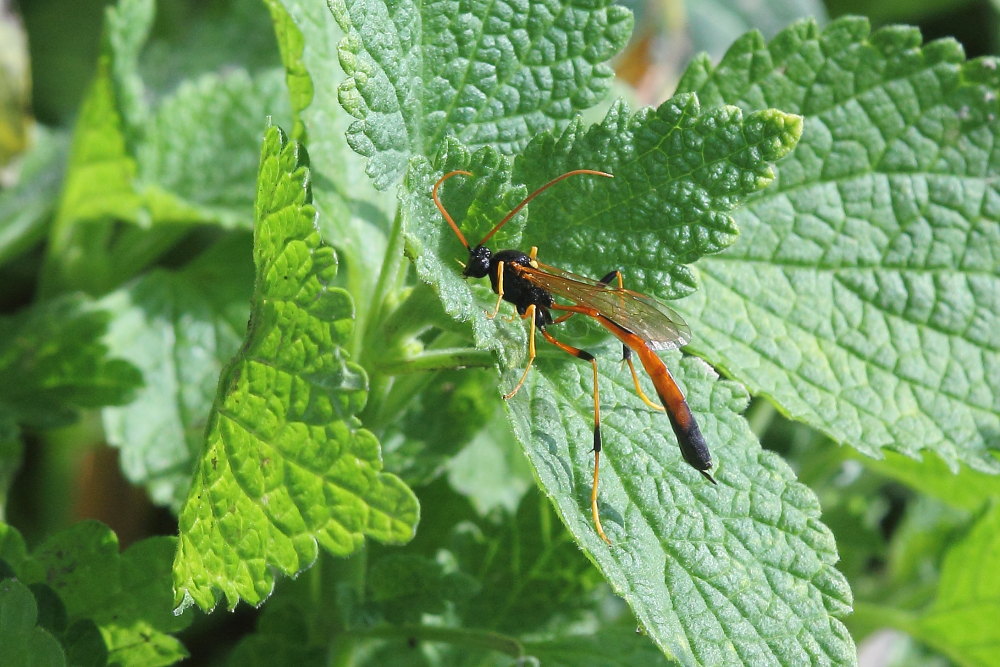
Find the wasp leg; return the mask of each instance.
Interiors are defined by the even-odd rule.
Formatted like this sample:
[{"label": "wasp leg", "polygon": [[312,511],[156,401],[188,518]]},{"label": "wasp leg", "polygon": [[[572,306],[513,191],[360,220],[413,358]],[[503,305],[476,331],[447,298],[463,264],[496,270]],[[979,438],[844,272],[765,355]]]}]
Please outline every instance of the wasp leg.
[{"label": "wasp leg", "polygon": [[608,545],[612,543],[605,533],[601,523],[598,505],[598,490],[600,455],[602,448],[602,441],[600,423],[600,408],[598,382],[598,372],[597,361],[590,353],[557,340],[542,326],[541,331],[546,340],[562,350],[580,359],[591,363],[593,372],[593,393],[594,423],[593,438],[594,468],[591,498],[591,509],[595,528],[598,534]]},{"label": "wasp leg", "polygon": [[536,356],[535,338],[536,322],[536,305],[530,304],[521,318],[530,318],[528,337],[528,360],[523,373],[519,380],[513,389],[503,396],[504,400],[509,400],[520,390],[526,379]]}]

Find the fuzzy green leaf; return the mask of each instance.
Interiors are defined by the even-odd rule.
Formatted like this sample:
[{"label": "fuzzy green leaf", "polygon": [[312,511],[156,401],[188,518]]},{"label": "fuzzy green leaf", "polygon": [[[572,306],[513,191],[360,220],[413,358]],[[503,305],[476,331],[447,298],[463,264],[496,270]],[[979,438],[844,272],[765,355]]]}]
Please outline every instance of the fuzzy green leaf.
[{"label": "fuzzy green leaf", "polygon": [[183,83],[159,104],[144,130],[144,135],[136,151],[138,178],[134,186],[142,195],[149,214],[154,220],[166,222],[207,222],[248,229],[252,221],[247,212],[252,201],[257,158],[253,148],[259,140],[261,124],[268,118],[280,119],[288,116],[288,105],[284,98],[283,78],[277,70],[270,70],[252,75],[237,69],[221,74],[209,73]]},{"label": "fuzzy green leaf", "polygon": [[365,535],[394,544],[412,538],[419,512],[414,494],[395,476],[381,472],[379,444],[371,433],[361,428],[354,415],[364,406],[366,380],[361,368],[347,360],[342,348],[352,334],[352,302],[347,292],[331,286],[337,269],[334,251],[320,243],[311,202],[305,152],[298,144],[288,142],[278,128],[270,128],[264,141],[258,185],[254,253],[257,274],[250,323],[243,348],[223,374],[207,432],[207,440],[189,496],[180,515],[180,544],[174,567],[176,603],[212,609],[220,592],[231,609],[240,598],[257,605],[270,595],[275,571],[294,575],[315,561],[318,545],[334,554],[346,556],[362,546]]},{"label": "fuzzy green leaf", "polygon": [[704,104],[730,103],[746,109],[774,106],[805,117],[803,138],[794,154],[781,163],[779,181],[736,214],[743,240],[724,255],[698,264],[703,289],[677,306],[698,333],[691,347],[747,384],[753,393],[769,396],[785,413],[874,458],[886,447],[914,457],[932,450],[954,471],[960,461],[980,471],[1000,472],[994,453],[1000,428],[1000,183],[997,150],[1000,127],[1000,61],[994,58],[966,61],[959,44],[948,39],[923,45],[917,30],[893,26],[873,33],[865,20],[848,17],[822,30],[809,21],[794,25],[767,44],[753,33],[736,43],[717,67],[703,59],[692,64],[679,89],[697,93]]},{"label": "fuzzy green leaf", "polygon": [[237,69],[225,75],[210,73],[183,83],[152,110],[138,68],[138,60],[154,15],[152,0],[124,0],[108,11],[99,69],[77,124],[67,186],[60,211],[61,218],[92,220],[112,216],[136,222],[219,222],[250,227],[245,212],[252,197],[251,183],[256,166],[256,154],[244,147],[255,145],[264,117],[285,113],[279,76],[273,71],[253,77]]},{"label": "fuzzy green leaf", "polygon": [[[555,360],[542,361],[522,399],[510,401],[513,425],[543,486],[579,543],[587,550],[615,591],[625,598],[648,635],[663,649],[683,663],[720,664],[802,664],[820,662],[847,664],[854,660],[854,647],[844,626],[835,617],[849,612],[852,598],[846,580],[834,567],[837,557],[833,535],[819,520],[820,508],[814,493],[796,481],[787,465],[777,455],[762,451],[739,412],[746,405],[746,393],[734,383],[722,382],[701,361],[672,355],[667,362],[684,391],[717,460],[717,487],[709,484],[683,462],[665,417],[648,409],[636,399],[628,372],[606,372],[601,379],[602,421],[605,436],[600,485],[600,503],[604,526],[614,545],[608,547],[595,535],[589,511],[593,456],[590,452],[592,418],[590,405],[591,373],[582,364]],[[511,386],[519,374],[515,368],[504,375],[502,386]],[[617,348],[606,349],[601,357],[615,359]]]},{"label": "fuzzy green leaf", "polygon": [[[852,597],[844,577],[832,566],[838,560],[832,534],[819,520],[818,500],[775,455],[763,452],[739,413],[747,399],[740,387],[719,380],[703,363],[674,356],[670,365],[718,458],[718,488],[708,484],[682,460],[665,416],[652,413],[636,399],[628,373],[607,371],[600,380],[605,446],[599,497],[603,521],[614,544],[609,547],[595,535],[589,510],[593,460],[590,369],[577,362],[541,358],[520,393],[509,404],[514,430],[563,520],[659,647],[685,664],[851,662],[855,659],[853,643],[837,617],[849,611]],[[615,180],[577,177],[532,203],[524,239],[541,246],[541,258],[598,278],[612,268],[623,270],[628,285],[662,296],[692,288],[679,264],[722,249],[736,238],[729,212],[743,198],[769,184],[772,163],[793,147],[801,129],[800,119],[772,110],[746,116],[731,107],[702,110],[693,97],[679,97],[653,112],[630,115],[619,106],[603,124],[585,132],[573,126],[557,140],[543,136],[532,143],[513,171],[528,181],[528,188],[510,188],[506,161],[485,150],[472,155],[453,142],[434,171],[415,160],[408,175],[411,243],[420,276],[436,287],[452,315],[473,321],[478,342],[515,358],[524,346],[523,324],[485,319],[483,307],[449,260],[462,249],[427,198],[437,174],[460,167],[474,172],[477,178],[456,181],[445,201],[473,242],[525,193],[570,168],[589,167],[614,172]],[[496,248],[520,245],[514,221],[510,233],[497,239]],[[517,382],[521,369],[506,368],[500,385],[506,390]]]},{"label": "fuzzy green leaf", "polygon": [[195,461],[202,448],[209,410],[223,365],[238,350],[246,327],[247,307],[253,281],[249,242],[241,235],[214,247],[178,272],[153,271],[102,299],[100,303],[113,317],[105,340],[114,353],[139,368],[147,382],[127,406],[107,408],[102,413],[107,441],[121,450],[120,463],[125,474],[132,482],[146,486],[154,502],[179,509],[187,493]]},{"label": "fuzzy green leaf", "polygon": [[737,232],[729,213],[743,198],[765,187],[773,178],[771,164],[792,149],[801,131],[801,119],[771,109],[744,116],[735,108],[702,109],[693,96],[682,96],[664,103],[659,109],[630,114],[621,104],[613,108],[603,123],[585,131],[574,124],[557,139],[545,134],[533,141],[513,167],[514,181],[528,184],[527,188],[509,188],[510,172],[506,160],[485,149],[472,156],[456,142],[447,143],[434,172],[417,160],[408,176],[411,254],[415,254],[419,276],[439,289],[447,311],[457,319],[473,321],[478,344],[499,347],[502,338],[522,349],[521,327],[488,320],[457,272],[452,258],[465,259],[462,247],[443,221],[427,195],[439,174],[455,169],[471,170],[476,178],[455,177],[443,187],[444,202],[473,245],[525,194],[567,170],[584,167],[608,171],[616,177],[575,176],[531,203],[530,216],[520,214],[491,242],[496,248],[522,246],[517,229],[527,227],[526,239],[539,248],[539,257],[548,263],[597,278],[614,269],[623,271],[627,287],[662,298],[678,297],[694,289],[694,276],[686,265],[706,254],[718,252],[735,241]]},{"label": "fuzzy green leaf", "polygon": [[[357,167],[356,153],[348,145],[346,135],[352,119],[339,105],[335,83],[346,77],[338,62],[337,45],[343,34],[325,3],[308,0],[265,0],[271,13],[286,72],[286,81],[296,120],[293,138],[307,142],[311,152],[311,168],[315,181],[324,184],[314,192],[322,236],[353,261],[345,262],[346,284],[353,295],[371,294],[377,275],[370,267],[380,265],[385,255],[385,231],[389,226],[397,203],[395,197],[376,191],[364,171]],[[365,316],[367,303],[358,299],[359,317]]]},{"label": "fuzzy green leaf", "polygon": [[605,61],[622,48],[632,29],[632,13],[605,0],[583,3],[555,0],[530,0],[524,3],[441,0],[385,3],[372,0],[330,0],[331,9],[347,35],[340,47],[340,62],[349,78],[340,85],[340,99],[345,109],[359,120],[350,127],[348,139],[355,150],[369,159],[367,172],[382,190],[399,180],[411,156],[433,154],[446,136],[453,134],[472,147],[490,145],[505,153],[520,151],[537,132],[566,125],[577,113],[601,100],[614,74]]},{"label": "fuzzy green leaf", "polygon": [[[152,107],[147,100],[155,95],[145,87],[139,73],[139,56],[153,18],[153,0],[123,0],[108,10],[97,73],[85,99],[76,124],[65,185],[49,243],[44,286],[53,293],[70,288],[100,293],[115,287],[169,247],[189,224],[204,223],[249,228],[256,156],[254,150],[264,118],[288,113],[280,75],[275,69],[251,76],[240,70],[205,74],[181,84]],[[101,229],[113,221],[136,223],[113,234]]]}]

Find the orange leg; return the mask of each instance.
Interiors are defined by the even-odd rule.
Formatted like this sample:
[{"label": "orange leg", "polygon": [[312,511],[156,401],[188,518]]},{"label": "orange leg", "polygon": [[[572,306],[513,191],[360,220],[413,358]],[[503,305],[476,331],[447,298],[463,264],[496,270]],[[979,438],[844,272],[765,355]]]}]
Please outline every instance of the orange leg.
[{"label": "orange leg", "polygon": [[486,311],[487,319],[494,319],[497,315],[503,299],[504,291],[503,285],[504,269],[504,262],[500,261],[497,267],[497,286],[496,290],[498,297],[494,309],[492,311]]},{"label": "orange leg", "polygon": [[513,389],[503,396],[504,400],[508,400],[514,396],[521,388],[524,383],[536,356],[535,339],[535,320],[536,306],[533,304],[526,309],[525,313],[520,317],[529,319],[528,346],[528,360],[523,373],[519,380]]},{"label": "orange leg", "polygon": [[658,411],[666,411],[663,406],[650,400],[641,387],[639,378],[633,363],[631,350],[627,346],[623,345],[623,361],[627,363],[630,370],[636,392],[644,403],[649,407]]},{"label": "orange leg", "polygon": [[609,546],[611,542],[604,531],[600,518],[598,503],[598,488],[600,455],[602,447],[602,441],[600,425],[600,407],[598,383],[598,372],[597,361],[590,353],[562,342],[554,338],[545,328],[541,328],[542,335],[551,343],[560,349],[580,359],[591,363],[593,372],[593,390],[594,434],[593,444],[594,460],[594,468],[591,498],[591,510],[596,532]]}]

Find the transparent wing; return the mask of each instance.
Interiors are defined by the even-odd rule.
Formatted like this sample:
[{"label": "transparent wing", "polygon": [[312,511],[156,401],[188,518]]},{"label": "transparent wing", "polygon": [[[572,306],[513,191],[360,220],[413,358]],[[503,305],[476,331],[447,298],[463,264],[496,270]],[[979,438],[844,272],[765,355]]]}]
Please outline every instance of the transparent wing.
[{"label": "transparent wing", "polygon": [[654,299],[634,291],[607,284],[554,267],[539,263],[538,268],[518,266],[518,270],[526,279],[551,293],[580,305],[592,307],[606,317],[645,340],[653,350],[673,349],[685,345],[691,339],[691,332],[681,316],[674,310]]}]

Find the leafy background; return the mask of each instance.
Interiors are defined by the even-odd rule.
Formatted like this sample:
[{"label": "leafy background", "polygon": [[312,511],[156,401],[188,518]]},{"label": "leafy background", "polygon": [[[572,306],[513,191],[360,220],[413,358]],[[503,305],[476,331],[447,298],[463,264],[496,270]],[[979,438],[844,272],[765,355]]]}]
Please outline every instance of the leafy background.
[{"label": "leafy background", "polygon": [[[824,660],[876,664],[993,664],[997,646],[997,493],[998,373],[997,63],[996,13],[987,2],[775,2],[751,12],[727,2],[620,6],[607,3],[406,3],[249,1],[100,3],[22,2],[24,30],[3,10],[3,121],[0,208],[0,376],[0,492],[0,642],[43,664],[169,664],[189,654],[201,662],[484,662],[530,655],[546,664],[783,663]],[[525,336],[519,323],[484,320],[488,291],[457,278],[459,248],[426,196],[438,172],[470,167],[478,178],[448,183],[445,200],[473,238],[538,183],[581,162],[617,173],[615,182],[570,181],[535,203],[496,240],[504,246],[538,243],[546,260],[591,275],[624,268],[629,285],[673,302],[695,332],[691,357],[665,355],[713,445],[721,488],[708,488],[683,465],[659,417],[638,405],[610,347],[583,322],[568,322],[564,334],[600,353],[607,448],[601,486],[602,515],[616,546],[596,540],[589,522],[588,369],[546,354],[505,416],[497,390],[517,380]],[[174,606],[221,604],[236,614],[170,613]],[[826,18],[864,11],[872,21]],[[875,30],[890,21],[922,26]]]}]

